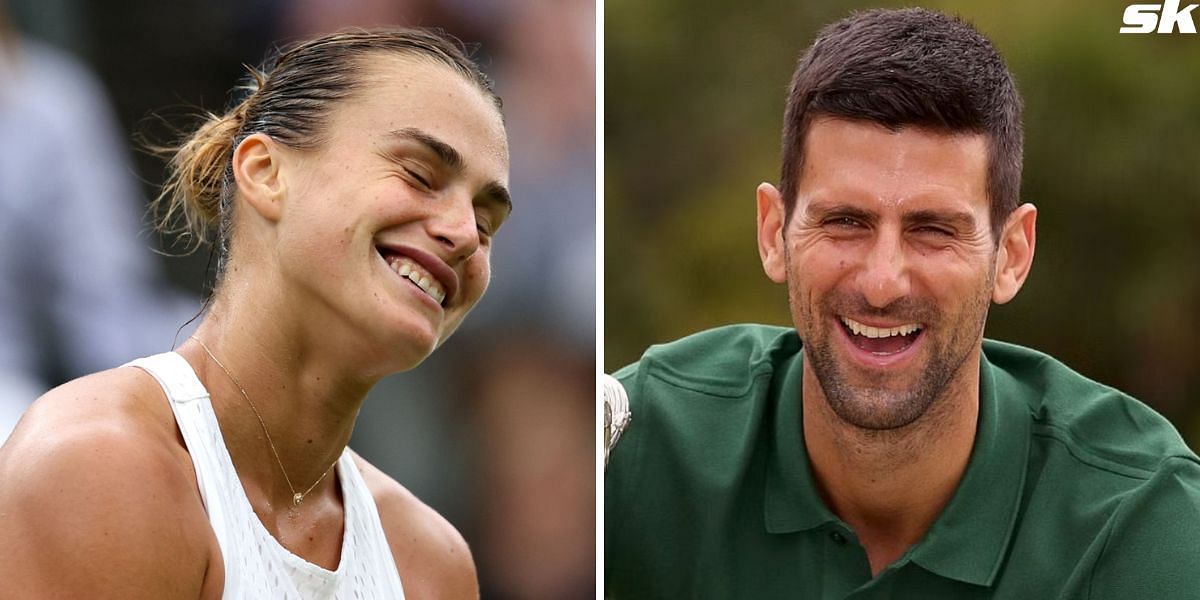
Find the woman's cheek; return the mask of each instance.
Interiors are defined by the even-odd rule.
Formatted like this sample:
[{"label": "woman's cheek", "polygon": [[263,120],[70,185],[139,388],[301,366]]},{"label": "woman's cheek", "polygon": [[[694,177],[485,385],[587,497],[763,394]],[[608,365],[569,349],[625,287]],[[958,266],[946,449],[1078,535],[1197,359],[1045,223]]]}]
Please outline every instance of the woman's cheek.
[{"label": "woman's cheek", "polygon": [[464,271],[464,290],[470,291],[470,304],[477,302],[484,293],[490,281],[490,265],[489,258],[485,255],[477,255],[469,259],[466,269]]}]

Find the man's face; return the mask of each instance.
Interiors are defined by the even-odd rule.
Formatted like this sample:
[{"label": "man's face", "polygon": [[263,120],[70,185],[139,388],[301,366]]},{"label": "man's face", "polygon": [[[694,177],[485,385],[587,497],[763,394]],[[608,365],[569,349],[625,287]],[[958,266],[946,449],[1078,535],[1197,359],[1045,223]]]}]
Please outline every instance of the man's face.
[{"label": "man's face", "polygon": [[989,201],[986,195],[987,143],[983,135],[950,135],[909,127],[895,132],[868,122],[820,118],[808,132],[805,161],[792,218],[776,230],[783,263],[763,264],[773,279],[788,282],[790,311],[805,348],[806,366],[815,375],[831,408],[842,420],[862,428],[878,430],[903,427],[917,420],[968,369],[975,369],[980,343],[994,284],[997,250],[989,229]]}]

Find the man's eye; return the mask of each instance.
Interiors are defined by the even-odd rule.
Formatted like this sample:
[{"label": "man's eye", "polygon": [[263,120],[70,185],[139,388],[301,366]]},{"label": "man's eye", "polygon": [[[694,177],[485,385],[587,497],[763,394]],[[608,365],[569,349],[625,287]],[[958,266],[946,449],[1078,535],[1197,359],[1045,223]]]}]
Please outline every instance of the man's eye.
[{"label": "man's eye", "polygon": [[823,223],[827,226],[844,229],[854,229],[862,227],[863,225],[860,221],[851,217],[836,217],[828,219]]},{"label": "man's eye", "polygon": [[953,232],[945,228],[933,226],[924,226],[916,228],[916,232],[923,235],[928,235],[940,237],[949,237],[953,235]]}]

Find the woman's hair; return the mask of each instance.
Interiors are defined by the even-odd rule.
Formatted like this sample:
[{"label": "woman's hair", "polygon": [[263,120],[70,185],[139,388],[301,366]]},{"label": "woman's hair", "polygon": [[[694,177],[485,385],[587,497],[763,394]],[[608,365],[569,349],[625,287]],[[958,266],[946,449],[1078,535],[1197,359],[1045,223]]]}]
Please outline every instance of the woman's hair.
[{"label": "woman's hair", "polygon": [[222,115],[207,113],[200,127],[179,145],[155,149],[170,157],[168,179],[151,207],[157,229],[164,234],[178,234],[191,250],[210,240],[210,234],[215,232],[214,251],[217,256],[217,280],[223,275],[232,225],[234,183],[232,165],[233,150],[248,136],[260,132],[293,149],[313,149],[321,144],[325,121],[335,104],[351,96],[363,83],[363,72],[368,56],[391,53],[426,59],[448,66],[479,87],[500,109],[500,101],[490,82],[459,41],[438,30],[412,29],[386,29],[382,30],[348,30],[305,41],[280,50],[258,69],[249,68],[249,79],[235,90],[231,107]]}]

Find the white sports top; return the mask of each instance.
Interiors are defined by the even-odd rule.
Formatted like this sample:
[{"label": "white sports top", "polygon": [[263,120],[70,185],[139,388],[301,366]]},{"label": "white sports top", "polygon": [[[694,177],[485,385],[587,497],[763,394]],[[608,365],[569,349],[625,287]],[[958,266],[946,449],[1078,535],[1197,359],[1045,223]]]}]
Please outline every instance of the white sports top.
[{"label": "white sports top", "polygon": [[183,356],[172,352],[136,360],[129,363],[150,373],[164,389],[193,462],[202,499],[221,550],[225,574],[223,600],[314,600],[319,599],[364,600],[378,599],[401,600],[404,595],[396,565],[385,536],[375,503],[348,449],[341,455],[335,468],[343,495],[345,522],[340,563],[336,571],[330,571],[300,558],[282,546],[265,528],[250,505],[227,450],[207,391]]}]

